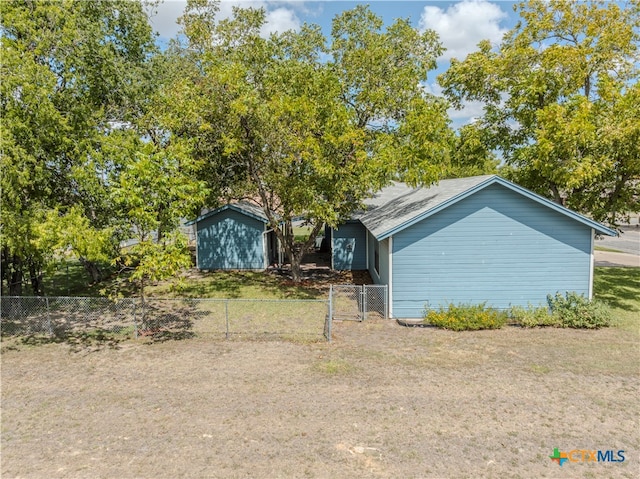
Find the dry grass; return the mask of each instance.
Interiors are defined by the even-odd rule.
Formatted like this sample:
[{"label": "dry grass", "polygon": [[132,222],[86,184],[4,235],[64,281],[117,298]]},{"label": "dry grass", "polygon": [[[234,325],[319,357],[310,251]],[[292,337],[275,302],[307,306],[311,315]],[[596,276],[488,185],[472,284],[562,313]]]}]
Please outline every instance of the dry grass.
[{"label": "dry grass", "polygon": [[[594,331],[505,328],[500,330],[457,333],[429,328],[404,328],[391,321],[335,322],[333,342],[247,341],[192,339],[151,344],[132,341],[105,343],[91,340],[69,343],[2,342],[2,478],[24,478],[385,477],[636,478],[640,456],[640,351],[638,271],[598,269],[595,293],[614,307],[618,326]],[[625,463],[554,464],[549,458],[554,449],[625,450]]]},{"label": "dry grass", "polygon": [[[2,477],[154,478],[195,477],[556,477],[636,477],[639,443],[638,429],[639,405],[638,339],[619,328],[590,331],[507,328],[503,330],[458,333],[425,328],[403,328],[388,320],[336,323],[334,343],[175,341],[151,345],[129,342],[110,347],[73,350],[65,344],[23,345],[2,354]],[[569,464],[561,469],[548,458],[554,449],[624,449],[628,459],[622,464]]]}]

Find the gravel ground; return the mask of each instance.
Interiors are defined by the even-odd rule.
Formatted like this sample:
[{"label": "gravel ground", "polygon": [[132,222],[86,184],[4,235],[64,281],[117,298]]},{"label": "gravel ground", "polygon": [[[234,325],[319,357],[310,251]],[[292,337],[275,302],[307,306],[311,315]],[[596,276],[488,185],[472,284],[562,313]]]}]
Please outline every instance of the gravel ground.
[{"label": "gravel ground", "polygon": [[[380,320],[363,323],[336,322],[333,343],[311,343],[183,340],[150,345],[132,341],[111,345],[27,344],[2,342],[2,478],[156,478],[337,477],[512,478],[637,477],[640,457],[638,335],[616,328],[594,331],[507,328],[497,331],[456,333],[425,328],[404,328],[391,321]],[[567,463],[561,467],[549,459],[554,450],[624,450],[624,463]]]}]

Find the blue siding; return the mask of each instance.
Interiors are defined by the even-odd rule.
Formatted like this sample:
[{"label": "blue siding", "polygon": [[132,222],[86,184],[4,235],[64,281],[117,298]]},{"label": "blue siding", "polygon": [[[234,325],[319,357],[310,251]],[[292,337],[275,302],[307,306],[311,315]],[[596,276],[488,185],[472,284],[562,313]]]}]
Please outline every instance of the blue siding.
[{"label": "blue siding", "polygon": [[197,223],[197,252],[198,268],[206,270],[215,269],[264,269],[265,265],[264,252],[264,239],[265,223],[231,209],[226,209],[212,216],[203,219]]},{"label": "blue siding", "polygon": [[366,253],[366,230],[364,226],[359,222],[350,222],[339,226],[339,228],[333,230],[332,252],[333,258],[333,269],[338,270],[367,270]]},{"label": "blue siding", "polygon": [[[368,236],[368,268],[367,268],[374,283],[379,284],[389,284],[389,240],[387,239],[380,241],[377,240],[371,233],[367,232]],[[376,250],[378,257],[378,267],[376,270]]]},{"label": "blue siding", "polygon": [[393,267],[392,296],[394,317],[421,317],[426,304],[433,309],[451,302],[486,303],[496,308],[507,308],[512,305],[543,304],[548,293],[575,291],[588,295],[591,263],[591,229],[500,185],[492,185],[393,236]]}]

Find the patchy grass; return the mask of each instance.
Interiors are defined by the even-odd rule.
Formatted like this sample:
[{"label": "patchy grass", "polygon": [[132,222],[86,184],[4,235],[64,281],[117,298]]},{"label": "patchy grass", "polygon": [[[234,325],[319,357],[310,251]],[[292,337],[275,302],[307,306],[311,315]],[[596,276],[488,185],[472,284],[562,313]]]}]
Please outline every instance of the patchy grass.
[{"label": "patchy grass", "polygon": [[342,359],[331,359],[327,360],[321,360],[316,363],[313,367],[314,370],[328,375],[337,375],[352,373],[355,369],[354,365],[350,362],[346,361]]},{"label": "patchy grass", "polygon": [[[121,296],[128,297],[135,294],[133,285],[129,282],[127,274],[117,275],[110,264],[99,264],[100,268],[106,278],[101,283],[92,283],[91,279],[80,262],[76,259],[68,258],[59,262],[48,272],[44,274],[43,283],[45,295],[51,297],[57,296],[80,297],[99,297],[112,292],[119,291]],[[23,291],[25,296],[30,295],[30,287],[26,286]]]},{"label": "patchy grass", "polygon": [[600,246],[596,246],[595,245],[594,250],[599,251],[607,252],[620,253],[624,253],[624,252],[618,249],[611,248],[607,247]]},{"label": "patchy grass", "polygon": [[594,270],[594,298],[602,300],[612,308],[615,325],[628,331],[640,337],[639,319],[640,315],[640,268],[599,267]]},{"label": "patchy grass", "polygon": [[[326,285],[309,280],[297,285],[280,276],[261,272],[220,271],[207,273],[202,273],[193,269],[179,278],[149,286],[148,291],[152,296],[218,298],[316,299],[326,294]],[[614,309],[618,317],[620,326],[637,328],[637,321],[631,321],[640,311],[640,268],[596,267],[594,277],[594,297],[605,302]],[[43,280],[47,296],[100,296],[102,290],[120,290],[125,297],[134,295],[133,287],[124,276],[118,277],[113,274],[100,284],[90,285],[88,277],[79,261],[69,261],[61,264]]]},{"label": "patchy grass", "polygon": [[[152,344],[121,342],[117,348],[77,349],[65,344],[21,345],[2,354],[2,477],[62,477],[418,477],[558,477],[577,478],[593,472],[595,477],[636,478],[637,468],[632,453],[640,448],[637,427],[640,375],[637,367],[638,341],[617,327],[593,331],[507,328],[499,330],[459,333],[431,328],[403,328],[388,319],[368,322],[336,322],[333,344],[262,341],[187,340]],[[563,469],[549,459],[554,449],[612,449],[630,451],[626,462],[606,464],[565,464]]]},{"label": "patchy grass", "polygon": [[[61,477],[247,477],[559,477],[637,477],[637,466],[631,453],[640,449],[636,418],[640,415],[638,358],[640,297],[640,268],[596,268],[595,297],[610,304],[618,318],[617,327],[595,330],[508,328],[460,333],[432,328],[403,328],[389,320],[335,322],[332,344],[283,341],[229,341],[197,338],[153,344],[125,340],[104,348],[93,337],[79,336],[75,342],[37,344],[27,341],[7,347],[2,354],[2,476]],[[154,293],[219,297],[250,295],[315,294],[263,273],[211,273],[185,278],[189,287],[181,293],[166,291],[161,284]],[[606,464],[566,464],[562,469],[548,458],[554,449],[613,448],[629,451],[626,462]],[[251,309],[248,303],[237,311],[240,321]]]},{"label": "patchy grass", "polygon": [[[232,271],[200,272],[194,268],[175,278],[149,285],[145,290],[146,295],[158,297],[213,298],[289,299],[317,299],[325,297],[328,290],[326,283],[306,280],[299,284],[294,283],[284,276],[264,272]],[[103,269],[111,274],[99,284],[90,284],[90,280],[81,264],[75,260],[69,260],[60,264],[44,277],[44,288],[47,296],[69,296],[88,297],[111,296],[132,297],[137,294],[134,284],[129,282],[127,273],[118,275],[112,272],[107,265]],[[30,290],[25,289],[26,296]]]},{"label": "patchy grass", "polygon": [[[312,229],[310,226],[294,226],[293,229],[294,236],[296,241],[302,242],[307,240],[308,239]],[[323,231],[325,230],[321,230],[321,234]]]},{"label": "patchy grass", "polygon": [[[91,284],[91,280],[80,262],[73,259],[68,259],[57,264],[49,273],[44,275],[43,282],[44,291],[47,296],[100,296],[101,284]],[[100,265],[101,269],[107,274],[112,273],[108,265]],[[105,283],[109,283],[112,279],[106,279]],[[29,287],[24,291],[29,291]]]},{"label": "patchy grass", "polygon": [[163,282],[148,288],[147,292],[150,296],[163,297],[207,298],[252,299],[318,299],[326,296],[326,292],[309,281],[297,284],[278,275],[263,272],[235,271],[200,272],[192,270],[178,280]]}]

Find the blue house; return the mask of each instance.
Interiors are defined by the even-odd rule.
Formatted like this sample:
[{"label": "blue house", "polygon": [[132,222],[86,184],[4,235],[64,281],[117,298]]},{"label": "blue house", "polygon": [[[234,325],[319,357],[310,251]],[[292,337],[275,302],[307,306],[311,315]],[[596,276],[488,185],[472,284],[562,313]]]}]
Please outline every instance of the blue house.
[{"label": "blue house", "polygon": [[436,308],[453,302],[478,303],[485,302],[491,307],[508,308],[513,305],[544,304],[549,293],[574,291],[591,297],[593,280],[593,243],[595,234],[616,235],[615,231],[497,176],[480,176],[460,179],[445,180],[429,188],[412,188],[398,182],[378,193],[366,203],[367,209],[331,232],[332,267],[341,270],[367,269],[375,283],[389,285],[389,317],[404,318],[420,318],[426,308]]},{"label": "blue house", "polygon": [[187,223],[187,225],[195,225],[196,233],[196,266],[202,270],[214,270],[218,269],[235,270],[264,270],[271,263],[278,260],[278,241],[273,231],[268,228],[268,220],[261,208],[246,202],[234,203],[210,211],[194,220]]}]

